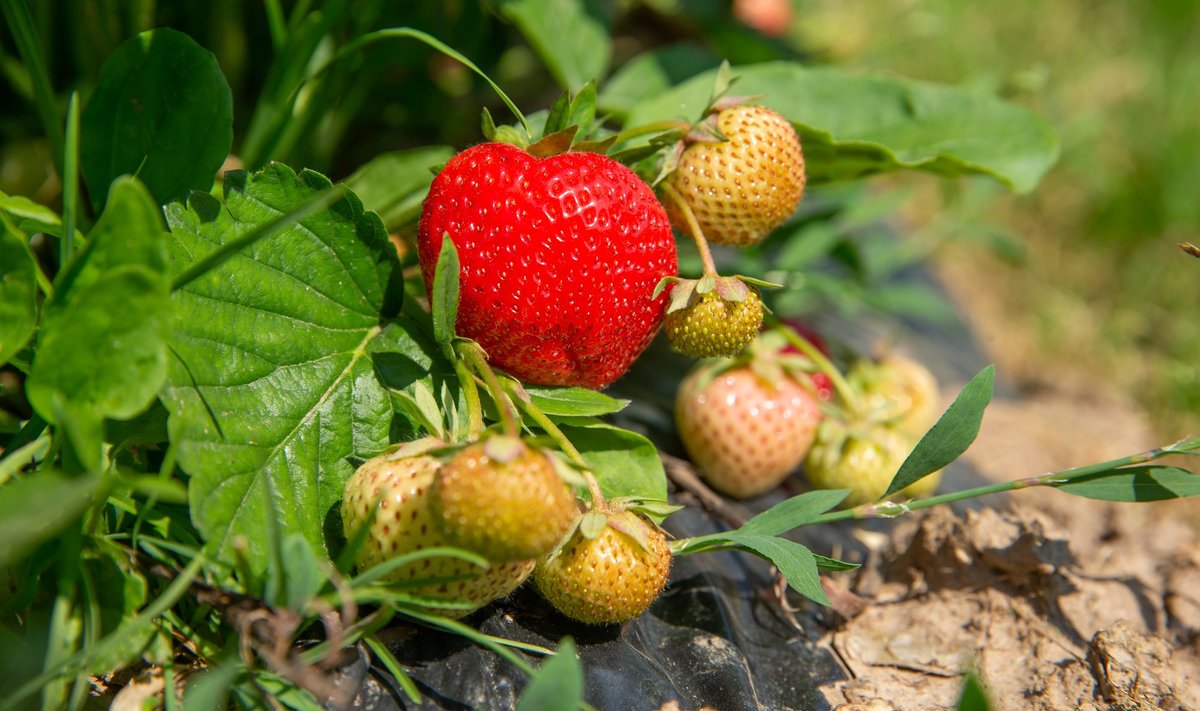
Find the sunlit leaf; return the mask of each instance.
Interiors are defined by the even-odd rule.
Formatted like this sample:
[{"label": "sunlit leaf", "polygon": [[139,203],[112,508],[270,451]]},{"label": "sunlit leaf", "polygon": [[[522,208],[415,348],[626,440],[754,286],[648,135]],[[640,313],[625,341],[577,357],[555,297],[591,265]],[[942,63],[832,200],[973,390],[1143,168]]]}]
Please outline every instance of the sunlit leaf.
[{"label": "sunlit leaf", "polygon": [[[244,541],[249,562],[260,572],[265,566],[268,516],[282,538],[300,532],[316,552],[325,553],[325,525],[356,463],[386,448],[393,413],[386,390],[378,382],[369,352],[382,330],[381,320],[398,310],[403,292],[396,255],[378,218],[349,195],[337,203],[255,243],[174,293],[175,314],[169,380],[163,399],[170,412],[169,430],[182,468],[189,474],[192,519],[224,560],[236,538]],[[209,195],[194,192],[187,206],[173,204],[166,209],[172,230],[171,268],[178,274],[231,240],[295,208],[330,187],[326,178],[307,170],[298,175],[279,163],[253,175],[234,173],[226,176],[224,205]]]},{"label": "sunlit leaf", "polygon": [[995,377],[995,366],[987,366],[968,382],[938,421],[923,437],[899,469],[887,490],[885,496],[898,492],[914,482],[944,467],[956,459],[969,448],[978,434],[984,412],[992,397]]},{"label": "sunlit leaf", "polygon": [[[777,61],[734,68],[739,78],[736,94],[763,97],[755,101],[778,111],[799,127],[810,183],[837,181],[900,168],[918,169],[946,176],[980,174],[992,177],[1022,193],[1031,190],[1056,160],[1060,145],[1048,121],[1022,108],[998,98],[899,77],[865,74],[838,68]],[[714,72],[710,71],[691,78],[675,88],[638,103],[632,110],[627,124],[636,125],[667,118],[697,121],[709,98]]]}]

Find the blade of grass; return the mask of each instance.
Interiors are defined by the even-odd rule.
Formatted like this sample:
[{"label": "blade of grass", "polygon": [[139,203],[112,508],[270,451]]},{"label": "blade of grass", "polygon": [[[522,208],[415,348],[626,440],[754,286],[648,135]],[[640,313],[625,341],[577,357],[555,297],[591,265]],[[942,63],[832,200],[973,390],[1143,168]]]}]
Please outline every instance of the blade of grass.
[{"label": "blade of grass", "polygon": [[[495,653],[519,668],[530,676],[535,673],[534,668],[526,661],[517,655],[505,644],[500,643],[500,639],[483,633],[463,623],[438,616],[425,614],[410,610],[399,610],[400,614],[409,617],[425,626],[443,630],[463,637]],[[503,640],[508,643],[512,640]]]},{"label": "blade of grass", "polygon": [[73,92],[69,100],[63,166],[61,171],[63,184],[63,234],[60,240],[60,265],[66,265],[74,253],[75,227],[78,218],[79,190],[78,142],[79,130],[78,92]]},{"label": "blade of grass", "polygon": [[262,239],[301,221],[309,216],[326,209],[344,197],[346,193],[346,186],[336,185],[331,188],[318,194],[295,209],[227,243],[194,264],[175,278],[172,284],[172,291],[176,291],[220,266],[238,252]]},{"label": "blade of grass", "polygon": [[422,700],[420,693],[413,681],[388,649],[373,635],[367,635],[364,640],[375,656],[382,662],[384,666],[400,686],[410,700],[415,704],[420,704]]},{"label": "blade of grass", "polygon": [[59,175],[63,175],[64,136],[54,97],[54,93],[47,70],[40,40],[27,4],[24,0],[0,0],[0,7],[16,44],[20,56],[28,71],[32,82],[36,105],[43,128],[49,141],[54,164]]}]

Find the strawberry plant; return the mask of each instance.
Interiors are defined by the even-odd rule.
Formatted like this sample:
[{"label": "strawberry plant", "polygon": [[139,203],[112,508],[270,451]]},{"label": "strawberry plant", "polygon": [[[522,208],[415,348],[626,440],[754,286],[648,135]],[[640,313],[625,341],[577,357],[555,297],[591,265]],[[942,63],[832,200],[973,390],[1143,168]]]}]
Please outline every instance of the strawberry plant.
[{"label": "strawberry plant", "polygon": [[[767,62],[720,63],[764,39],[747,29],[740,42],[713,32],[708,50],[646,49],[613,68],[612,18],[599,19],[584,2],[499,2],[493,14],[328,2],[217,11],[215,21],[253,33],[245,65],[183,7],[165,2],[162,23],[131,17],[94,65],[53,54],[57,29],[23,0],[0,0],[17,61],[7,63],[26,132],[40,132],[53,187],[0,193],[0,662],[1,708],[81,708],[143,674],[159,679],[164,708],[351,708],[367,685],[402,702],[562,709],[604,705],[587,668],[606,641],[685,601],[687,559],[724,552],[766,560],[796,596],[827,606],[822,576],[856,567],[788,537],[795,529],[851,519],[882,518],[996,492],[1039,486],[1110,501],[1152,501],[1200,494],[1192,473],[1150,461],[1200,450],[1200,439],[1066,471],[935,495],[930,484],[972,444],[994,390],[995,368],[983,368],[937,417],[936,384],[920,364],[894,358],[845,368],[781,318],[834,294],[815,265],[856,229],[888,213],[887,201],[854,186],[869,175],[908,170],[985,178],[1030,191],[1055,159],[1055,138],[1043,119],[1001,100],[904,79],[805,64],[786,52]],[[462,703],[446,697],[404,638],[469,642],[475,664],[439,682],[464,684]],[[677,436],[716,490],[750,499],[755,515],[725,521],[686,505],[686,489],[713,497],[669,455]],[[683,357],[722,357],[695,366],[653,343],[661,324]],[[780,493],[806,459],[811,491]],[[513,612],[484,620],[493,603]],[[726,98],[732,84],[752,103]],[[702,517],[703,532],[678,522]]]}]

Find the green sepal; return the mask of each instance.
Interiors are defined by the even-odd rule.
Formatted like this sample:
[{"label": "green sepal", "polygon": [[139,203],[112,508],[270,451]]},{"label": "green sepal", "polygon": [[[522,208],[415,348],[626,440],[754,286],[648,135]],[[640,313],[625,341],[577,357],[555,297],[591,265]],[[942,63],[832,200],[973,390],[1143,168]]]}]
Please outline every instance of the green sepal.
[{"label": "green sepal", "polygon": [[586,539],[591,540],[598,538],[609,524],[610,520],[608,514],[597,510],[593,510],[583,515],[579,523],[578,530]]},{"label": "green sepal", "polygon": [[578,125],[572,125],[560,131],[546,136],[527,147],[527,152],[536,157],[544,158],[568,152],[579,129]]}]

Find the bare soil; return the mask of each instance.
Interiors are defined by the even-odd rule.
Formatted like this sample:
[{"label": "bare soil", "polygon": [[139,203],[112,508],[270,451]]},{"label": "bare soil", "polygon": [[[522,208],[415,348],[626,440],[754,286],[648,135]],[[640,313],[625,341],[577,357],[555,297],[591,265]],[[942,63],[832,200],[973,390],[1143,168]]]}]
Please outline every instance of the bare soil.
[{"label": "bare soil", "polygon": [[[997,709],[1200,709],[1200,565],[1193,503],[1115,504],[1086,500],[1042,488],[986,499],[987,507],[958,513],[942,506],[898,522],[886,536],[864,535],[874,551],[862,569],[834,583],[845,587],[841,622],[821,640],[837,655],[849,678],[821,689],[832,707],[841,711],[954,708],[966,668],[977,671]],[[988,409],[980,436],[966,458],[982,476],[999,482],[1128,455],[1160,444],[1136,405],[1112,393],[1040,390],[1012,400],[996,402]]]}]

